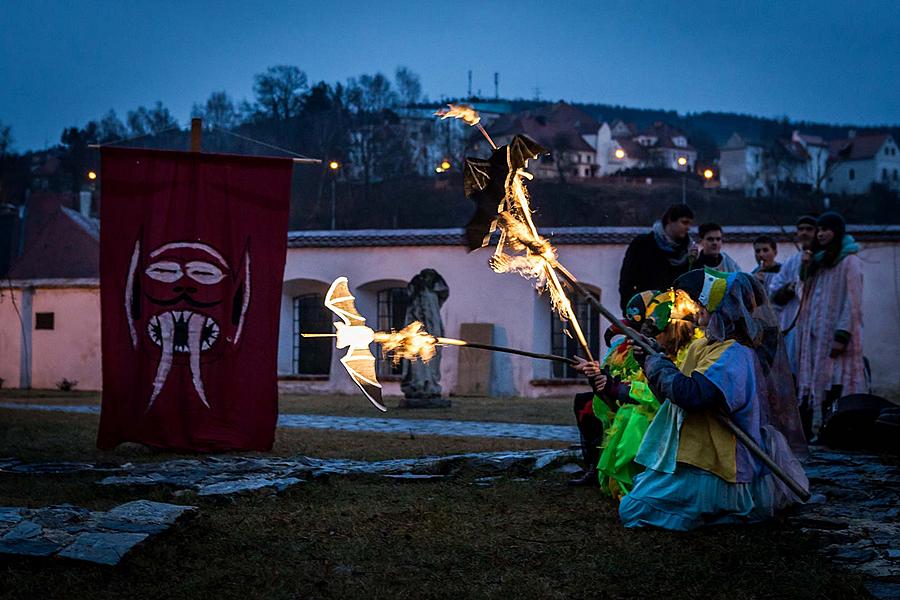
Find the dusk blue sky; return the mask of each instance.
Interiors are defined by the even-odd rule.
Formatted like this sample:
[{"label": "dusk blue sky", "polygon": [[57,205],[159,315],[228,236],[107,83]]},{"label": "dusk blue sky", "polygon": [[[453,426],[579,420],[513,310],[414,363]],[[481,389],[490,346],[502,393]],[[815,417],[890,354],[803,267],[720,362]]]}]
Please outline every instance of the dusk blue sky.
[{"label": "dusk blue sky", "polygon": [[61,130],[101,116],[112,107],[123,120],[128,110],[161,100],[184,125],[194,102],[204,101],[213,90],[226,90],[235,100],[252,99],[253,75],[274,64],[293,64],[306,71],[311,81],[343,81],[352,76],[379,71],[391,75],[399,64],[420,74],[425,92],[433,99],[466,94],[468,69],[474,70],[474,90],[493,94],[493,72],[500,72],[500,96],[532,98],[539,87],[541,99],[586,101],[693,112],[712,110],[844,124],[870,125],[900,122],[900,1],[845,0],[732,2],[691,0],[658,2],[610,1],[508,2],[446,1],[441,3],[356,1],[317,2],[179,1],[69,1],[6,0],[0,3],[0,122],[12,126],[17,151],[57,144]]}]

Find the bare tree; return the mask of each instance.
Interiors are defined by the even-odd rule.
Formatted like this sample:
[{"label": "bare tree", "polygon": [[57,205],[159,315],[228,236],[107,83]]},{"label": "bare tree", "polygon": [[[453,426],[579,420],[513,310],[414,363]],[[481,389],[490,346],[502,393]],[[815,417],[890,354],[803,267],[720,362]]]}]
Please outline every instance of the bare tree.
[{"label": "bare tree", "polygon": [[0,157],[4,156],[12,149],[13,139],[11,132],[11,126],[5,125],[0,120]]},{"label": "bare tree", "polygon": [[381,72],[374,75],[361,75],[358,80],[352,77],[348,82],[346,98],[348,107],[356,114],[368,114],[377,113],[396,106],[398,101],[398,96],[393,90],[390,81]]},{"label": "bare tree", "polygon": [[203,119],[204,127],[211,128],[229,129],[239,124],[239,116],[233,101],[224,90],[211,93],[204,105],[197,104],[195,103],[192,109],[191,116]]},{"label": "bare tree", "polygon": [[141,106],[134,110],[127,113],[127,122],[131,135],[157,134],[178,127],[178,123],[161,101],[157,101],[154,106],[150,109]]},{"label": "bare tree", "polygon": [[418,103],[422,97],[422,86],[419,76],[406,67],[401,66],[396,69],[395,76],[395,81],[400,103],[404,105],[413,105]]},{"label": "bare tree", "polygon": [[97,138],[100,143],[107,143],[118,140],[121,140],[127,137],[128,131],[124,123],[118,117],[113,109],[110,109],[101,119],[98,124],[97,134]]},{"label": "bare tree", "polygon": [[295,66],[283,65],[269,67],[265,73],[255,75],[254,91],[258,104],[267,115],[279,120],[286,120],[299,115],[303,107],[303,96],[309,87],[305,72]]}]

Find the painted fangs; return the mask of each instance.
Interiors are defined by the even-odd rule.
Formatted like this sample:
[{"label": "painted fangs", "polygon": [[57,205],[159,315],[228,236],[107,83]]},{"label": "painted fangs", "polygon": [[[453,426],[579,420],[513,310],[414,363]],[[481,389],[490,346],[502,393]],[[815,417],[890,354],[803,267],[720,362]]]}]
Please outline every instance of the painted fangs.
[{"label": "painted fangs", "polygon": [[[171,325],[175,328],[183,327],[187,328],[188,324],[195,315],[204,318],[201,333],[200,352],[204,352],[212,348],[217,342],[220,336],[220,327],[214,319],[189,311],[172,311],[152,316],[148,322],[147,331],[151,341],[160,348],[163,344],[163,334],[162,323],[167,317],[171,319]],[[189,344],[183,338],[179,337],[179,343],[175,343],[172,339],[172,351],[177,354],[189,353],[190,349]]]}]

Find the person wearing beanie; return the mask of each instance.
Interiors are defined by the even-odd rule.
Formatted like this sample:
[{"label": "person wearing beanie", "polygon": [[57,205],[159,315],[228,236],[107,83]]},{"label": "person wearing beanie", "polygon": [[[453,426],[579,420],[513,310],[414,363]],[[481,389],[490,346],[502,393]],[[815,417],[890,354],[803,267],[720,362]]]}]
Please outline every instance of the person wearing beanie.
[{"label": "person wearing beanie", "polygon": [[779,318],[779,324],[785,339],[785,345],[793,372],[796,372],[796,323],[801,302],[802,292],[802,284],[800,276],[804,253],[809,251],[815,238],[816,228],[816,217],[809,215],[803,215],[796,222],[795,243],[799,249],[797,253],[788,258],[782,265],[780,269],[768,282],[768,291],[772,306]]},{"label": "person wearing beanie", "polygon": [[810,439],[817,434],[824,417],[833,402],[842,396],[866,392],[863,352],[863,321],[862,306],[863,284],[862,262],[857,255],[859,247],[852,236],[846,233],[846,224],[842,216],[835,212],[826,212],[817,219],[816,237],[809,251],[805,253],[801,273],[803,281],[803,299],[797,322],[797,361],[798,395],[801,402],[805,428]]}]

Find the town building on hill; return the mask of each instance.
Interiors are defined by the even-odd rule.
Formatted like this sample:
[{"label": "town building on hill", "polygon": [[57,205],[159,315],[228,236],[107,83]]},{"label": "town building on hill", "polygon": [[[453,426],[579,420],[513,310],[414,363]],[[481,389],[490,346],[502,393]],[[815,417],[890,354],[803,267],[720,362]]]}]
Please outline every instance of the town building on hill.
[{"label": "town building on hill", "polygon": [[762,143],[748,140],[737,133],[733,133],[724,146],[720,147],[719,170],[720,185],[723,189],[744,191],[745,196],[754,197],[767,195],[765,167],[765,147]]},{"label": "town building on hill", "polygon": [[[537,179],[583,180],[593,178],[597,175],[596,152],[596,141],[600,124],[584,111],[564,102],[559,102],[532,110],[502,116],[490,125],[490,135],[498,146],[506,144],[517,134],[526,134],[551,152],[530,164],[529,169]],[[475,147],[481,155],[487,155],[489,150],[485,141],[473,137]]]},{"label": "town building on hill", "polygon": [[856,195],[868,193],[875,183],[891,190],[900,190],[900,152],[894,139],[889,133],[858,135],[851,134],[848,138],[828,141],[819,136],[805,134],[795,130],[789,138],[779,138],[769,145],[745,139],[735,132],[720,149],[719,166],[721,188],[732,190],[742,190],[746,196],[761,196],[776,195],[780,186],[797,185],[830,193]]},{"label": "town building on hill", "polygon": [[826,187],[829,192],[844,194],[863,194],[869,192],[873,184],[878,184],[895,191],[900,190],[900,152],[896,141],[890,133],[856,135],[852,132],[847,139],[834,140],[829,143],[830,157],[830,168],[827,179]]},{"label": "town building on hill", "polygon": [[662,168],[680,172],[694,172],[698,152],[689,144],[686,134],[680,130],[658,120],[641,131],[632,124],[617,120],[611,123],[604,122],[599,129],[597,137],[597,150],[598,174],[602,176],[611,175],[623,170],[634,168]]}]

